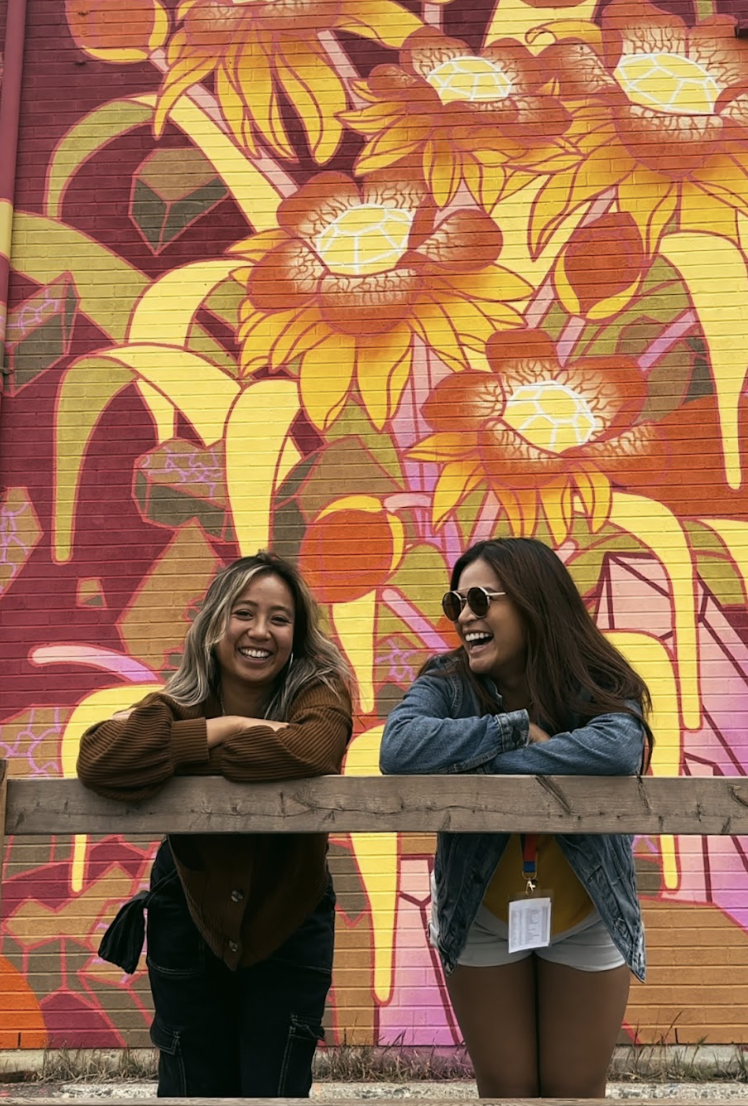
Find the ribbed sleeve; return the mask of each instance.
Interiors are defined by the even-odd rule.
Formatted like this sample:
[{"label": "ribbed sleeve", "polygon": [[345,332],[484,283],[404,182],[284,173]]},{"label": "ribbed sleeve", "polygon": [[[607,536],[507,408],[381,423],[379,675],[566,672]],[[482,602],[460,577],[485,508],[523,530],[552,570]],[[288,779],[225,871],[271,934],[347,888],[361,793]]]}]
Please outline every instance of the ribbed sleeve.
[{"label": "ribbed sleeve", "polygon": [[[208,763],[209,755],[205,718],[199,715],[199,708],[180,708],[166,699],[156,696],[135,708],[128,719],[104,721],[89,728],[82,737],[76,771],[83,784],[104,797],[133,802],[150,796],[167,780],[186,764],[199,765]],[[180,714],[193,717],[175,717]]]},{"label": "ribbed sleeve", "polygon": [[222,771],[225,778],[237,782],[255,782],[339,773],[343,756],[352,730],[350,695],[342,683],[333,692],[323,684],[316,684],[299,694],[293,704],[287,726],[278,731],[262,726],[253,726],[234,735],[223,743]]}]

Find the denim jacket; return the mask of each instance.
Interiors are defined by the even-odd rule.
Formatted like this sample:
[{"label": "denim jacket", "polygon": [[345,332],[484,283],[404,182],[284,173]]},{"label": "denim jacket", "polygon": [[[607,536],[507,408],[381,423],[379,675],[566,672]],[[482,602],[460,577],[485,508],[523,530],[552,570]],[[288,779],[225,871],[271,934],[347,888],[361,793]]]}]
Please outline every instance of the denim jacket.
[{"label": "denim jacket", "polygon": [[[547,742],[528,744],[529,718],[525,710],[505,712],[494,682],[484,677],[484,684],[496,701],[496,714],[484,714],[472,689],[456,672],[437,673],[447,662],[436,657],[425,674],[418,678],[387,719],[381,746],[380,767],[384,774],[478,773],[520,775],[636,775],[640,769],[646,732],[639,719],[625,713],[605,713],[570,731],[556,734]],[[642,980],[645,973],[644,930],[637,896],[631,835],[556,835],[561,850],[598,911],[613,940],[630,969]],[[452,972],[465,946],[468,933],[495,869],[509,841],[509,833],[439,833],[435,869],[440,957],[447,972]]]}]

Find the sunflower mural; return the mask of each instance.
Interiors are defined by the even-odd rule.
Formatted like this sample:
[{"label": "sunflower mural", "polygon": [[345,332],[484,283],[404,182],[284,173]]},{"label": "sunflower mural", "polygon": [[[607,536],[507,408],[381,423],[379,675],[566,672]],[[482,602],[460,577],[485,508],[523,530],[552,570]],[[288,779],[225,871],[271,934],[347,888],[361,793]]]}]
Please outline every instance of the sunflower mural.
[{"label": "sunflower mural", "polygon": [[[233,557],[268,545],[299,562],[358,678],[357,723],[345,771],[375,774],[384,718],[429,656],[455,643],[438,601],[451,565],[470,542],[496,535],[537,535],[564,558],[602,629],[643,673],[653,690],[656,774],[744,775],[748,767],[748,493],[748,231],[748,53],[727,0],[531,0],[91,0],[29,1],[5,347],[7,378],[2,410],[0,751],[16,775],[73,775],[80,733],[96,717],[125,707],[169,677],[189,622],[215,572]],[[155,843],[111,837],[11,842],[4,861],[0,966],[0,1039],[4,1047],[147,1045],[148,993],[143,966],[129,978],[97,959],[98,937],[121,903],[145,883]],[[338,956],[328,1019],[332,1041],[454,1045],[459,1040],[427,933],[431,840],[387,834],[335,837],[330,851],[338,888]],[[679,1042],[747,1043],[718,984],[705,983],[697,999],[669,969],[675,960],[748,974],[748,860],[743,839],[645,839],[636,846],[655,987],[632,992],[628,1031],[641,1042],[660,1041],[677,1019]]]}]

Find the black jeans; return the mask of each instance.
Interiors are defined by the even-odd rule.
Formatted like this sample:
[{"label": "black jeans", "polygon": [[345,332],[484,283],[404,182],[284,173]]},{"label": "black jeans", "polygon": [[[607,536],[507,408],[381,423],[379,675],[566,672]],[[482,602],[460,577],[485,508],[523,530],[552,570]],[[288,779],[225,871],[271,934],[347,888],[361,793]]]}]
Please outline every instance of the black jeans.
[{"label": "black jeans", "polygon": [[232,972],[206,945],[190,916],[167,842],[163,844],[154,864],[151,882],[163,881],[149,904],[147,930],[149,975],[155,1010],[150,1038],[159,1050],[158,1097],[308,1097],[312,1081],[311,1068],[317,1042],[323,1039],[322,1018],[331,979],[334,938],[334,894],[331,883],[313,912],[293,935],[267,960]]}]

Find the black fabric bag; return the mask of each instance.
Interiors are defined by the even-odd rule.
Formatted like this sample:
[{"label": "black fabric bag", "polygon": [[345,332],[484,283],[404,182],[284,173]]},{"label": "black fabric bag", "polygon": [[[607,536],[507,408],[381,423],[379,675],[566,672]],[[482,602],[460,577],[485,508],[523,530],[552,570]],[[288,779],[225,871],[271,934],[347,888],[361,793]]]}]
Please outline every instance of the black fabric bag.
[{"label": "black fabric bag", "polygon": [[178,872],[172,870],[147,891],[140,892],[122,906],[104,934],[97,953],[102,959],[119,967],[128,974],[134,974],[145,942],[145,920],[144,913],[155,894],[178,879]]}]

